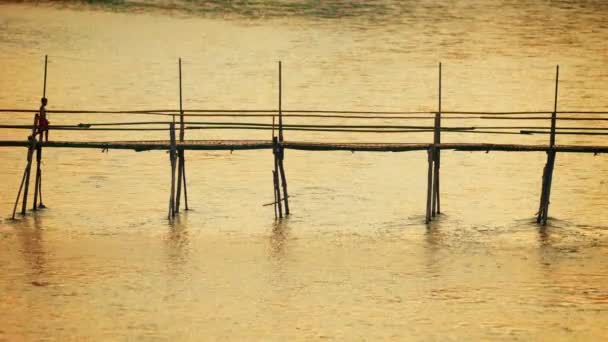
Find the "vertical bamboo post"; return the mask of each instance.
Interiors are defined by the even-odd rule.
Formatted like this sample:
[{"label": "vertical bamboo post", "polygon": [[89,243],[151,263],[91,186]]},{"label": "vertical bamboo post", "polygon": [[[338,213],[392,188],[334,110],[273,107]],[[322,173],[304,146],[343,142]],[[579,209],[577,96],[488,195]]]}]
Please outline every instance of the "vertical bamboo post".
[{"label": "vertical bamboo post", "polygon": [[171,183],[169,207],[168,217],[170,221],[175,215],[175,182],[176,160],[176,146],[175,127],[175,123],[170,123],[170,153],[169,151],[170,156],[171,172]]},{"label": "vertical bamboo post", "polygon": [[24,184],[25,179],[27,174],[27,167],[24,171],[20,185],[17,196],[14,206],[12,214],[12,218],[14,221],[16,212],[17,207],[21,194]]},{"label": "vertical bamboo post", "polygon": [[283,135],[282,114],[282,63],[280,60],[278,63],[278,71],[279,85],[278,94],[279,124],[279,134],[278,139],[281,144],[283,141]]},{"label": "vertical bamboo post", "polygon": [[275,171],[273,170],[272,169],[273,183],[273,192],[274,200],[273,204],[275,219],[279,218],[278,217],[277,204],[278,203],[276,187],[276,183],[275,179],[276,179]]},{"label": "vertical bamboo post", "polygon": [[551,116],[551,126],[549,148],[547,152],[547,161],[543,173],[541,196],[539,210],[537,216],[537,223],[544,225],[546,225],[548,218],[548,214],[553,173],[556,155],[555,146],[555,136],[557,113],[558,90],[559,76],[559,65],[557,65],[556,70],[554,102],[554,110]]},{"label": "vertical bamboo post", "polygon": [[34,149],[36,144],[36,132],[38,128],[39,120],[39,114],[37,113],[34,118],[34,123],[32,127],[32,134],[28,138],[28,149],[26,169],[26,176],[25,180],[23,197],[21,214],[24,215],[26,214],[28,195],[29,185],[31,173],[31,167]]},{"label": "vertical bamboo post", "polygon": [[552,182],[553,172],[556,154],[555,150],[548,151],[548,169],[545,194],[545,201],[543,210],[542,225],[546,225],[548,218],[548,213],[550,201],[551,188]]},{"label": "vertical bamboo post", "polygon": [[287,182],[285,173],[283,159],[284,161],[284,141],[282,119],[282,64],[279,60],[279,92],[278,101],[279,123],[279,139],[278,148],[275,159],[278,163],[280,177],[283,190],[283,196],[285,208],[285,214],[288,215],[290,214],[289,203],[289,197],[287,187]]},{"label": "vertical bamboo post", "polygon": [[441,70],[441,63],[439,63],[439,75],[438,98],[438,112],[435,113],[434,128],[434,146],[435,144],[434,153],[433,188],[432,192],[432,210],[431,214],[433,218],[438,214],[440,210],[439,189],[439,180],[440,176],[439,172],[440,164],[440,150],[438,145],[441,143],[441,95],[442,86],[441,83],[442,79]]},{"label": "vertical bamboo post", "polygon": [[557,65],[556,68],[555,88],[554,99],[554,111],[552,112],[551,123],[550,145],[552,149],[555,145],[555,132],[556,128],[557,108],[558,93],[559,71],[559,65]]},{"label": "vertical bamboo post", "polygon": [[180,147],[177,151],[177,181],[176,198],[175,211],[179,213],[181,201],[182,187],[182,186],[184,170],[184,152]]},{"label": "vertical bamboo post", "polygon": [[[34,140],[36,144],[36,167],[35,184],[33,204],[33,210],[36,211],[38,207],[38,203],[39,193],[41,197],[41,181],[42,175],[41,170],[42,148],[42,140],[43,142],[42,132],[41,132],[39,141],[36,141],[36,133],[34,136]],[[47,71],[48,69],[48,55],[45,55],[44,69],[43,90],[43,98],[47,97],[46,96]]]},{"label": "vertical bamboo post", "polygon": [[43,97],[46,97],[46,93],[47,77],[47,71],[48,59],[48,55],[45,55],[44,72],[43,90]]},{"label": "vertical bamboo post", "polygon": [[276,199],[275,204],[278,210],[279,218],[282,218],[282,202],[280,189],[279,182],[279,177],[278,172],[279,174],[278,161],[278,155],[279,145],[277,137],[273,137],[273,149],[274,163],[273,178],[274,188]]},{"label": "vertical bamboo post", "polygon": [[[175,205],[175,212],[179,212],[180,208],[182,185],[183,174],[184,166],[184,152],[181,148],[177,150],[178,156],[177,187]],[[184,141],[184,119],[182,103],[182,68],[181,57],[178,61],[179,69],[179,92],[180,126],[180,132],[179,141],[182,142]]]},{"label": "vertical bamboo post", "polygon": [[[543,217],[545,199],[546,195],[545,191],[546,187],[547,173],[548,164],[545,164],[544,169],[543,167],[543,172],[541,184],[541,190],[539,208],[537,214],[536,222],[540,224]],[[549,159],[549,154],[548,156],[548,161]]]},{"label": "vertical bamboo post", "polygon": [[38,200],[40,191],[41,181],[41,170],[42,148],[42,137],[39,139],[41,140],[36,142],[36,167],[35,184],[34,195],[33,206],[32,210],[36,211],[38,207]]},{"label": "vertical bamboo post", "polygon": [[543,214],[542,224],[546,225],[548,218],[548,213],[549,207],[553,173],[556,155],[555,146],[555,139],[556,141],[555,133],[556,129],[557,109],[558,94],[559,74],[559,65],[557,65],[556,68],[555,86],[554,101],[554,110],[552,113],[551,124],[550,145],[550,149],[548,153],[548,159],[547,163],[548,167],[547,172],[548,177],[546,183],[546,193]]},{"label": "vertical bamboo post", "polygon": [[[435,164],[435,172],[436,176],[435,179],[436,205],[434,208],[437,214],[441,214],[440,205],[440,167],[441,161],[440,157],[441,153],[441,149],[437,148],[435,152],[436,157]],[[437,144],[441,144],[441,127],[442,105],[442,64],[440,61],[439,66],[439,76],[438,95],[438,99],[437,128]]]},{"label": "vertical bamboo post", "polygon": [[428,224],[431,220],[431,215],[432,195],[433,173],[433,160],[434,148],[430,146],[427,151],[428,163],[427,189],[426,213],[425,218],[425,222]]},{"label": "vertical bamboo post", "polygon": [[[185,119],[182,102],[182,78],[181,57],[180,60],[180,65],[179,69],[180,77],[180,106],[181,124],[180,141],[183,142],[185,141]],[[187,193],[186,172],[185,159],[185,152],[182,148],[181,151],[182,176],[183,180],[183,190],[184,194],[185,210],[189,210],[188,200]]]},{"label": "vertical bamboo post", "polygon": [[45,208],[47,207],[43,204],[42,187],[42,169],[40,172],[39,189],[39,203],[38,208]]},{"label": "vertical bamboo post", "polygon": [[186,178],[186,173],[185,158],[182,159],[183,169],[182,168],[183,186],[184,196],[185,210],[187,211],[189,210],[188,199],[187,191]]},{"label": "vertical bamboo post", "polygon": [[283,162],[283,158],[284,150],[281,146],[279,153],[278,160],[281,182],[283,190],[283,195],[285,207],[285,214],[288,215],[290,214],[289,203],[288,197],[289,197],[287,189],[287,184],[285,172]]},{"label": "vertical bamboo post", "polygon": [[180,117],[180,141],[184,142],[184,134],[185,136],[184,128],[185,130],[184,123],[184,116],[182,98],[182,61],[180,57],[179,59],[179,95]]}]

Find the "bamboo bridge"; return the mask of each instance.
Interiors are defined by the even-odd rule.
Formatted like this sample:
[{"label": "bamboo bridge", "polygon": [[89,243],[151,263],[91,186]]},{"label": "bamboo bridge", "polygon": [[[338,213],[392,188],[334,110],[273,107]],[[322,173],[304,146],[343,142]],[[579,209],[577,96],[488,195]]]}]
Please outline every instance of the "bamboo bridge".
[{"label": "bamboo bridge", "polygon": [[[289,198],[284,162],[285,150],[322,151],[387,152],[426,151],[428,159],[427,186],[425,221],[428,223],[441,213],[440,198],[440,156],[442,150],[467,151],[545,152],[547,159],[542,175],[539,206],[536,219],[539,224],[547,224],[554,164],[557,153],[608,153],[608,146],[568,145],[556,145],[556,135],[608,135],[608,128],[598,127],[557,127],[557,121],[608,121],[607,112],[593,111],[557,111],[559,75],[559,65],[556,69],[554,106],[552,111],[523,112],[468,112],[442,111],[441,62],[439,66],[438,107],[435,112],[388,112],[312,110],[283,110],[282,105],[282,76],[281,61],[278,65],[278,109],[265,110],[184,110],[182,105],[181,58],[179,64],[179,110],[163,109],[127,111],[77,110],[49,110],[45,112],[64,115],[75,114],[99,115],[104,114],[118,114],[128,116],[156,116],[171,117],[173,121],[138,121],[107,123],[84,123],[50,126],[50,130],[82,131],[168,131],[169,140],[110,141],[43,141],[40,131],[40,115],[37,110],[19,109],[0,109],[0,114],[34,114],[33,125],[0,124],[0,129],[20,129],[32,131],[27,140],[0,140],[0,147],[28,147],[27,160],[12,214],[13,220],[21,199],[21,214],[26,215],[30,180],[35,155],[35,179],[32,210],[42,209],[42,173],[41,164],[43,148],[57,148],[118,149],[140,151],[157,150],[169,150],[170,161],[171,189],[169,196],[168,219],[172,220],[180,210],[182,193],[184,197],[184,208],[188,211],[186,177],[185,151],[216,150],[271,150],[274,156],[273,176],[274,202],[275,217],[280,218],[290,213]],[[298,131],[389,134],[396,133],[433,132],[433,141],[426,143],[355,143],[292,141],[284,139],[286,131]],[[549,136],[548,144],[446,143],[441,142],[442,135],[450,133],[481,134],[544,134]],[[248,130],[272,130],[272,140],[185,140],[185,132],[189,130],[206,130],[211,129]],[[283,119],[292,117],[321,120],[331,118],[345,119],[432,120],[431,125],[360,125],[284,124]],[[546,126],[521,125],[465,126],[442,126],[444,119],[453,120],[472,119],[502,121],[548,120],[550,124]],[[272,124],[235,122],[185,121],[192,117],[201,118],[272,118]],[[46,97],[47,56],[45,62],[43,97]]]}]

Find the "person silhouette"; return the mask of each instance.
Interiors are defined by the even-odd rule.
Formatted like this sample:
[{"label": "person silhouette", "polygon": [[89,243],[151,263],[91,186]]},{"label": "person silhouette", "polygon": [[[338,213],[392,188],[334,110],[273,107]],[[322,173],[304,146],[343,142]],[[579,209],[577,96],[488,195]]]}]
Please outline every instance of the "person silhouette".
[{"label": "person silhouette", "polygon": [[39,129],[40,137],[41,141],[44,133],[45,136],[45,141],[48,142],[49,128],[49,123],[46,111],[46,106],[48,102],[47,98],[43,97],[41,100],[41,104],[39,112],[40,117],[39,118]]}]

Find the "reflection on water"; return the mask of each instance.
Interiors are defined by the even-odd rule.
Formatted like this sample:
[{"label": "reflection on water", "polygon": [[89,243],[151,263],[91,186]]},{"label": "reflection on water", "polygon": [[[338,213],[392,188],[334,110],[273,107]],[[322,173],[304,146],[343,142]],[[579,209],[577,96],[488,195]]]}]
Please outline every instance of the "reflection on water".
[{"label": "reflection on water", "polygon": [[284,259],[287,252],[289,235],[288,220],[287,219],[281,220],[275,222],[272,227],[272,233],[269,240],[270,244],[270,256],[280,262],[280,261]]},{"label": "reflection on water", "polygon": [[182,268],[186,265],[189,259],[190,241],[189,231],[188,227],[187,214],[182,214],[169,224],[166,240],[165,238],[166,243],[168,264],[168,270],[176,273],[180,273]]},{"label": "reflection on water", "polygon": [[[538,227],[534,222],[545,155],[541,153],[480,153],[446,152],[442,157],[442,215],[429,226],[424,225],[426,158],[425,153],[360,153],[287,151],[286,163],[293,215],[286,220],[273,220],[271,182],[272,155],[266,151],[188,152],[189,210],[170,223],[165,219],[170,171],[165,152],[99,151],[49,149],[44,156],[44,193],[47,209],[0,225],[0,340],[199,340],[203,339],[270,340],[357,339],[384,340],[456,339],[603,340],[608,312],[608,250],[606,156],[559,155],[552,192],[550,226]],[[465,1],[301,1],[104,1],[100,4],[0,5],[0,108],[37,108],[42,82],[41,55],[50,54],[48,94],[53,108],[178,108],[177,57],[184,57],[184,103],[187,108],[274,108],[276,104],[276,59],[284,61],[284,108],[436,110],[437,61],[443,61],[445,110],[552,110],[554,65],[560,63],[559,109],[605,110],[607,46],[606,3],[602,1],[511,2],[487,0]],[[25,159],[24,149],[1,148],[0,215],[10,214]],[[429,142],[431,134],[357,135],[289,132],[287,140]],[[53,132],[52,139],[130,140],[166,139],[165,132],[60,132]],[[546,136],[445,135],[446,141],[546,143]],[[49,115],[53,123],[120,121],[123,116]],[[191,139],[243,139],[243,131],[188,131]],[[558,143],[605,144],[604,137],[558,137]],[[24,139],[23,131],[0,130],[0,139]],[[31,124],[30,116],[3,117],[4,122]],[[268,132],[252,132],[245,138],[268,139]],[[345,124],[341,119],[323,123]],[[476,120],[461,125],[479,125]]]},{"label": "reflection on water", "polygon": [[42,219],[38,216],[34,216],[31,221],[27,221],[25,224],[21,225],[17,231],[18,236],[21,243],[21,251],[24,259],[29,267],[28,275],[31,277],[31,284],[38,286],[44,286],[48,283],[44,279],[48,279],[47,264],[47,257],[44,245],[44,241]]}]

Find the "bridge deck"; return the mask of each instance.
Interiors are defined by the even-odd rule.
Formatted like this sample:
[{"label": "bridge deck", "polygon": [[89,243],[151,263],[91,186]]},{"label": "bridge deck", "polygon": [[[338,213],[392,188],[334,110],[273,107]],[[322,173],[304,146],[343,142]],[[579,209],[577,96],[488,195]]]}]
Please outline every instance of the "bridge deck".
[{"label": "bridge deck", "polygon": [[[307,142],[285,141],[283,146],[287,149],[313,151],[346,151],[395,152],[426,150],[434,145],[426,143],[350,143],[328,142]],[[51,141],[43,144],[44,147],[55,148],[79,148],[102,149],[123,149],[139,151],[158,150],[170,150],[170,142],[165,140],[155,140],[153,141]],[[245,150],[272,149],[272,142],[268,140],[189,140],[177,143],[178,149],[191,150]],[[539,152],[551,150],[548,145],[495,144],[473,143],[443,143],[436,146],[442,150],[477,151],[508,151]],[[558,145],[553,148],[558,152],[589,153],[608,153],[608,146],[562,145]],[[27,141],[20,141],[0,140],[0,147],[20,146],[24,147],[29,145]]]}]

